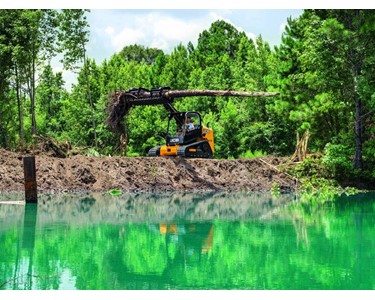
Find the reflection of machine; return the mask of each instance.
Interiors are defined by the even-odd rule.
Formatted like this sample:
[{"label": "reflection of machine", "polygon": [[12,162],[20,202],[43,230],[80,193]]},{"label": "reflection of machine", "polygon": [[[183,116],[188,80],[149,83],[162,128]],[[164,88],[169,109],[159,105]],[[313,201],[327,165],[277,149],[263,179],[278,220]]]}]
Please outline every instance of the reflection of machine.
[{"label": "reflection of machine", "polygon": [[188,251],[188,254],[195,254],[196,250],[200,253],[204,253],[209,252],[212,248],[213,244],[214,228],[213,224],[201,223],[192,223],[190,224],[181,225],[173,224],[159,224],[159,230],[161,234],[174,237],[173,240],[177,243],[183,242],[184,248]]}]

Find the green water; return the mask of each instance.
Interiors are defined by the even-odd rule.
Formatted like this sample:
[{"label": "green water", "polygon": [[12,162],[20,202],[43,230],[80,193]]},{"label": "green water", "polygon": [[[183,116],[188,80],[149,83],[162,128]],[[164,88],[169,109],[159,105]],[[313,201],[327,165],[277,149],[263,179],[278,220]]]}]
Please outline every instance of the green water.
[{"label": "green water", "polygon": [[241,193],[211,193],[207,194],[138,194],[115,197],[97,194],[41,196],[38,205],[17,205],[10,201],[23,199],[16,195],[0,195],[0,216],[0,290],[51,289],[87,290],[96,289],[104,290],[227,289],[288,290],[375,289],[375,194],[371,193],[341,199],[339,203],[322,207],[289,207],[294,200],[293,195],[282,195],[277,198],[270,195]]}]

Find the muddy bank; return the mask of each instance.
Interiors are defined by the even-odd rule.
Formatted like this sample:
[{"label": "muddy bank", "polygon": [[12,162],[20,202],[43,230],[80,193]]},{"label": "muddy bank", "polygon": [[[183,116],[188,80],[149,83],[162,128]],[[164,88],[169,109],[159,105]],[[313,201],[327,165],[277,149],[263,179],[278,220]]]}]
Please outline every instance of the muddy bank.
[{"label": "muddy bank", "polygon": [[[36,161],[38,192],[78,192],[87,191],[100,192],[115,189],[120,189],[126,192],[189,191],[270,191],[273,185],[277,184],[281,191],[293,191],[297,188],[295,180],[286,174],[277,170],[277,166],[284,161],[280,158],[271,156],[253,159],[224,160],[220,159],[186,159],[178,157],[139,157],[135,158],[121,157],[88,157],[79,155],[67,158],[57,158],[41,154],[36,156]],[[24,186],[22,154],[20,154],[0,149],[0,192],[23,191]]]}]

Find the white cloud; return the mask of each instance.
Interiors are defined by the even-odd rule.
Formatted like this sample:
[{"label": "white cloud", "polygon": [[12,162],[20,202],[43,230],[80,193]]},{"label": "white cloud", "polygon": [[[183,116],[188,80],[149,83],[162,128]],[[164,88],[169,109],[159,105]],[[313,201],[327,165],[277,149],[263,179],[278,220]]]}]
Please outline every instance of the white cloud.
[{"label": "white cloud", "polygon": [[144,41],[146,34],[141,29],[123,28],[122,31],[116,34],[112,33],[110,36],[111,38],[111,42],[116,52],[120,51],[125,45],[140,44]]},{"label": "white cloud", "polygon": [[158,13],[149,13],[146,18],[140,17],[137,18],[137,24],[140,28],[145,23],[150,30],[153,36],[169,40],[180,41],[186,41],[184,40],[195,38],[202,28],[202,20],[192,19],[188,20],[178,19],[174,17],[170,16],[164,16]]},{"label": "white cloud", "polygon": [[113,35],[115,30],[112,26],[107,26],[104,31],[106,34]]},{"label": "white cloud", "polygon": [[250,39],[251,39],[255,42],[257,37],[256,34],[255,34],[251,32],[245,32],[246,36]]},{"label": "white cloud", "polygon": [[209,26],[211,21],[206,18],[187,19],[187,20],[156,12],[149,12],[151,13],[132,16],[130,17],[133,18],[124,24],[126,25],[108,26],[103,30],[99,30],[110,40],[110,43],[116,52],[120,51],[125,46],[135,44],[135,43],[150,47],[156,47],[166,52],[171,52],[175,46],[181,43],[185,45],[190,41],[196,43],[200,32]]}]

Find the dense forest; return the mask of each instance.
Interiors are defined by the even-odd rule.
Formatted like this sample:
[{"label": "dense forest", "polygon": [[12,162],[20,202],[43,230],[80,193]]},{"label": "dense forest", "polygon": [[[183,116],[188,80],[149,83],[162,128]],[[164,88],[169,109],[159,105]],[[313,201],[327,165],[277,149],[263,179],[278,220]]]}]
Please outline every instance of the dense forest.
[{"label": "dense forest", "polygon": [[[289,18],[280,45],[272,49],[260,34],[254,41],[225,21],[218,20],[200,34],[195,47],[192,42],[176,45],[171,53],[141,45],[126,46],[99,65],[85,53],[90,33],[86,10],[0,10],[0,148],[19,149],[33,143],[36,135],[42,135],[80,147],[90,147],[93,153],[104,155],[122,155],[120,137],[109,130],[105,123],[108,94],[116,90],[142,86],[146,88],[168,86],[174,89],[214,89],[260,91],[280,91],[280,96],[251,98],[194,97],[175,101],[177,109],[199,111],[215,133],[215,158],[229,158],[250,157],[256,154],[292,155],[296,145],[296,135],[309,134],[309,152],[321,156],[332,176],[351,176],[359,172],[375,179],[375,73],[375,12],[371,10],[306,10],[297,19]],[[164,143],[168,112],[160,106],[134,107],[123,123],[127,133],[127,156],[144,156],[152,146]],[[78,72],[77,82],[69,92],[65,88],[62,73],[53,73],[50,60],[57,55],[63,57],[64,68]]]}]

